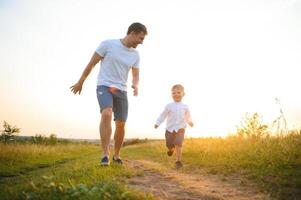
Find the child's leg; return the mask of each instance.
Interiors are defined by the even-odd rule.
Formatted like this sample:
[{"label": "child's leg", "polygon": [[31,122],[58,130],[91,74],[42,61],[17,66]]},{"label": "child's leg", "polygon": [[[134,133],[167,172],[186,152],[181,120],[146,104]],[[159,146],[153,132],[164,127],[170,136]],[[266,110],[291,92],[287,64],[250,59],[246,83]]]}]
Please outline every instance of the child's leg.
[{"label": "child's leg", "polygon": [[182,147],[178,145],[175,145],[175,151],[176,157],[176,161],[181,161],[182,153]]},{"label": "child's leg", "polygon": [[173,153],[175,148],[174,141],[174,134],[167,131],[166,131],[165,135],[166,141],[166,146],[168,149],[167,154],[169,155],[167,156],[172,156]]},{"label": "child's leg", "polygon": [[176,158],[176,162],[181,161],[182,155],[182,146],[184,138],[185,130],[186,129],[179,129],[176,135],[174,142],[175,146]]}]

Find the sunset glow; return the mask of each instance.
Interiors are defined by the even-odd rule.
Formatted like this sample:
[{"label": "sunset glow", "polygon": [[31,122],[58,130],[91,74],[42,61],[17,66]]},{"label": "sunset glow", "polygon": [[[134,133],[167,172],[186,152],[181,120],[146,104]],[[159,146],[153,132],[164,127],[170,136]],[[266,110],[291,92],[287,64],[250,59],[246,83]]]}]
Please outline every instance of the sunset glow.
[{"label": "sunset glow", "polygon": [[[301,100],[298,69],[301,65],[301,4],[300,0],[224,1],[219,0],[209,1],[167,1],[156,3],[151,1],[142,3],[136,0],[122,1],[67,1],[1,0],[0,5],[0,55],[0,122],[6,121],[21,128],[21,135],[49,134],[54,133],[60,137],[83,138],[99,138],[98,128],[100,117],[96,94],[96,78],[100,65],[96,66],[84,84],[84,88],[80,96],[71,94],[69,87],[77,81],[99,43],[105,39],[121,38],[125,36],[128,25],[137,20],[146,25],[149,31],[142,45],[137,48],[141,56],[139,95],[134,97],[130,86],[128,92],[130,106],[126,137],[131,138],[163,138],[164,124],[158,129],[153,128],[156,119],[166,104],[172,101],[170,90],[171,86],[177,83],[184,85],[186,94],[183,100],[190,108],[195,127],[187,129],[187,137],[224,136],[234,131],[245,113],[258,112],[266,123],[270,123],[279,116],[282,109],[290,129],[301,127]],[[278,104],[274,98],[279,98]]]}]

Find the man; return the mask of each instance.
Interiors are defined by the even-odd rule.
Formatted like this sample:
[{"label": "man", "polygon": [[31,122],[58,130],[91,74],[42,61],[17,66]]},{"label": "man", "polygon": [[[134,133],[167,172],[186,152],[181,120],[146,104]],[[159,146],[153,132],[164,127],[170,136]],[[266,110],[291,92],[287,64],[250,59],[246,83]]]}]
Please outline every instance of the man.
[{"label": "man", "polygon": [[103,151],[103,156],[100,161],[100,165],[105,166],[109,165],[109,148],[112,129],[111,124],[112,116],[114,113],[115,129],[114,139],[115,143],[114,148],[114,154],[112,158],[113,162],[119,164],[123,163],[120,157],[120,150],[123,143],[125,132],[125,125],[128,113],[127,84],[128,74],[131,69],[132,73],[132,87],[134,96],[138,96],[139,66],[140,58],[138,52],[135,48],[140,44],[142,44],[144,39],[147,34],[147,29],[142,23],[134,23],[129,26],[126,36],[122,39],[105,40],[99,45],[82,74],[78,82],[74,85],[70,87],[72,92],[76,95],[77,91],[80,94],[85,80],[88,76],[95,65],[101,60],[101,67],[98,75],[97,84],[97,96],[101,112],[101,119],[99,129],[101,140],[101,144]]}]

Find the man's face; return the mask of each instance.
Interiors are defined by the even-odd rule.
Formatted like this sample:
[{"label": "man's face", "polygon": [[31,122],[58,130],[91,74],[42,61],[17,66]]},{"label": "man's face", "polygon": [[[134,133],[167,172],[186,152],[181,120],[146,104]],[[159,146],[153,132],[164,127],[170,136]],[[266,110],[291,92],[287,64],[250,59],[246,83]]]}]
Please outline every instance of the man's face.
[{"label": "man's face", "polygon": [[142,44],[146,34],[145,33],[141,31],[142,32],[137,33],[133,32],[130,33],[131,38],[130,36],[131,40],[131,47],[135,48],[140,44]]}]

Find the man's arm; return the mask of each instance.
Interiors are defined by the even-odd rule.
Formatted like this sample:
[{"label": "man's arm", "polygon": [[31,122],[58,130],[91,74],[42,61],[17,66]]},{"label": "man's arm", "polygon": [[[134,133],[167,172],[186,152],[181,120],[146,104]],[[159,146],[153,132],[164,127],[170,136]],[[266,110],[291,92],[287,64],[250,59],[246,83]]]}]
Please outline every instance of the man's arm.
[{"label": "man's arm", "polygon": [[137,96],[138,95],[138,91],[139,75],[139,68],[132,68],[132,79],[133,77],[132,83],[132,87],[134,90],[134,96]]},{"label": "man's arm", "polygon": [[72,93],[73,92],[75,94],[78,92],[80,95],[82,88],[82,86],[84,82],[94,67],[99,61],[103,59],[103,57],[99,55],[99,54],[95,52],[91,58],[88,64],[82,74],[78,82],[74,85],[70,87]]}]

